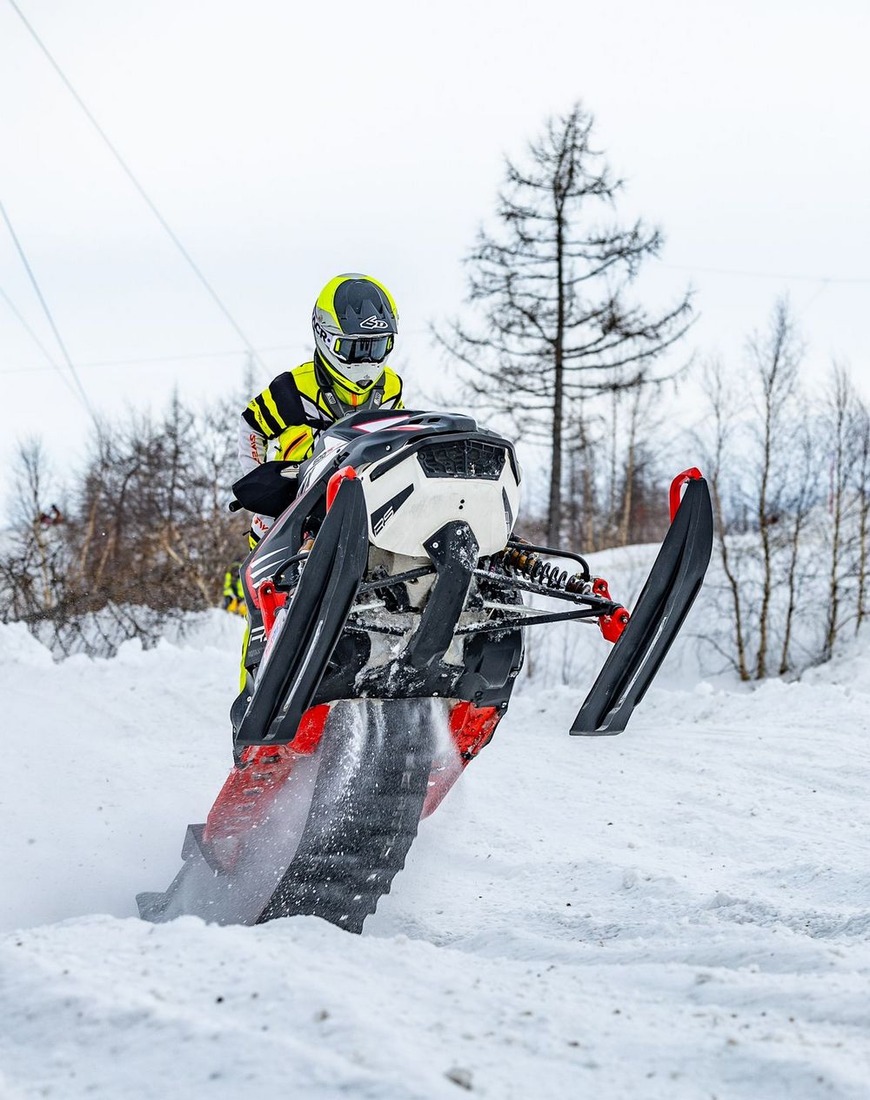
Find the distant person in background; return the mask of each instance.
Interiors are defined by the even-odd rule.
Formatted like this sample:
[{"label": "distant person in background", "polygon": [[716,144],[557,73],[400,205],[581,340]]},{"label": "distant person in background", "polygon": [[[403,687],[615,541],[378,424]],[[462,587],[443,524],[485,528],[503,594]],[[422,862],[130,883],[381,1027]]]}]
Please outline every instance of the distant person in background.
[{"label": "distant person in background", "polygon": [[[398,327],[398,311],[393,297],[383,284],[369,276],[348,272],[334,277],[321,291],[315,303],[312,318],[315,350],[311,360],[277,376],[264,391],[253,398],[242,412],[239,441],[239,456],[245,474],[270,459],[297,464],[309,456],[318,433],[346,415],[365,409],[402,408],[402,380],[386,365],[394,348]],[[254,514],[249,539],[251,549],[269,531],[275,517]],[[293,466],[284,469],[283,476],[293,478]]]},{"label": "distant person in background", "polygon": [[57,526],[65,523],[65,518],[56,504],[52,504],[49,512],[41,512],[37,520],[41,526]]},{"label": "distant person in background", "polygon": [[236,561],[227,569],[224,577],[223,594],[223,609],[229,612],[246,616],[247,610],[243,585],[240,573],[241,562]]}]

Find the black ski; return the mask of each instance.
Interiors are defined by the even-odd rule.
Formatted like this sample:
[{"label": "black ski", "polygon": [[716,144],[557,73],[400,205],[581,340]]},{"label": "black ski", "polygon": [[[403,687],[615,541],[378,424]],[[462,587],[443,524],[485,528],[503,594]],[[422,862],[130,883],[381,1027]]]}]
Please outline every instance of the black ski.
[{"label": "black ski", "polygon": [[368,551],[368,531],[364,497],[358,481],[348,480],[342,483],[309,555],[296,590],[289,602],[279,634],[259,669],[254,693],[234,735],[235,746],[291,742],[304,712],[308,708],[343,629],[366,566]]},{"label": "black ski", "polygon": [[570,732],[576,735],[611,735],[623,731],[634,709],[643,697],[676,636],[702,584],[712,551],[713,521],[709,490],[703,477],[687,481],[685,492],[625,631],[615,644],[575,719]]}]

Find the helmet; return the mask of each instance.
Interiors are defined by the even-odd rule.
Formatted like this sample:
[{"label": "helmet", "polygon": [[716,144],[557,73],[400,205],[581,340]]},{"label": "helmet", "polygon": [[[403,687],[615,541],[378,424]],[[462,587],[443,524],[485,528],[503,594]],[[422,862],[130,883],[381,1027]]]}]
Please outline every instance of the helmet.
[{"label": "helmet", "polygon": [[398,322],[398,313],[394,299],[383,285],[371,277],[355,273],[346,273],[334,277],[321,291],[314,306],[312,324],[317,352],[333,382],[352,398],[367,395],[381,376],[394,346]]}]

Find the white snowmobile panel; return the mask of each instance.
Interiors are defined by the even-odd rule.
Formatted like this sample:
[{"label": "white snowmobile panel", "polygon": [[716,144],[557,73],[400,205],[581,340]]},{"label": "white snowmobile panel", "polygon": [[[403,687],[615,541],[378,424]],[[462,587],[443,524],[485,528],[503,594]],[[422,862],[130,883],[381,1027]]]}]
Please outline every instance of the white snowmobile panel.
[{"label": "white snowmobile panel", "polygon": [[377,471],[395,459],[391,458],[365,469],[359,476],[364,490],[371,542],[382,549],[416,558],[427,556],[424,544],[448,522],[463,519],[468,523],[478,544],[480,556],[491,555],[503,549],[512,531],[519,508],[519,488],[510,462],[506,461],[498,479],[453,477],[427,477],[418,459],[418,452],[413,452],[403,461],[378,476]]}]

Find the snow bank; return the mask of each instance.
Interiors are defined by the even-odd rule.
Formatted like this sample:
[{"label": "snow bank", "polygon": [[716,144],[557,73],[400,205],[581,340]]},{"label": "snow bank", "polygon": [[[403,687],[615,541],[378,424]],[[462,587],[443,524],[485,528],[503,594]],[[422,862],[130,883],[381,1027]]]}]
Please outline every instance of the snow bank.
[{"label": "snow bank", "polygon": [[[20,1010],[4,1020],[2,1045],[7,1086],[24,1086],[24,1095],[141,1097],[342,1096],[429,1100],[469,1094],[484,1097],[642,1096],[646,1098],[714,1095],[768,1097],[859,1095],[867,1078],[844,1058],[843,1039],[852,1035],[858,1045],[865,1009],[865,988],[834,951],[819,949],[811,975],[772,974],[764,959],[778,943],[767,935],[740,969],[702,959],[637,958],[637,949],[565,937],[527,946],[522,953],[470,951],[396,936],[354,938],[310,917],[250,929],[207,927],[188,917],[162,928],[98,917],[16,935],[0,948],[6,990]],[[732,947],[725,939],[719,949],[729,958]]]},{"label": "snow bank", "polygon": [[870,648],[860,639],[835,663],[791,684],[772,682],[756,690],[689,677],[682,666],[651,690],[627,731],[617,738],[575,739],[566,734],[589,676],[573,690],[528,679],[493,742],[421,831],[408,863],[359,938],[309,917],[252,929],[212,927],[189,918],[155,928],[133,919],[135,891],[165,888],[177,868],[185,823],[202,819],[230,764],[227,707],[234,693],[241,622],[216,613],[183,640],[147,651],[130,644],[113,660],[70,659],[57,665],[19,628],[0,627],[0,662],[7,772],[0,796],[5,841],[0,851],[0,989],[0,1097],[275,1096],[397,1098],[575,1096],[759,1100],[866,1096],[870,1062],[870,863],[867,844],[870,767]]},{"label": "snow bank", "polygon": [[19,664],[44,667],[52,663],[51,654],[31,633],[24,623],[17,622],[8,624],[0,624],[0,675],[12,665]]},{"label": "snow bank", "polygon": [[196,621],[185,638],[173,645],[166,641],[146,652],[136,640],[124,643],[114,659],[90,659],[79,654],[57,664],[20,624],[0,625],[0,695],[3,699],[3,750],[12,768],[0,790],[4,843],[0,849],[0,929],[102,911],[134,915],[133,895],[153,873],[160,878],[177,858],[181,817],[201,820],[231,764],[227,710],[235,692],[243,622],[219,611]]}]

